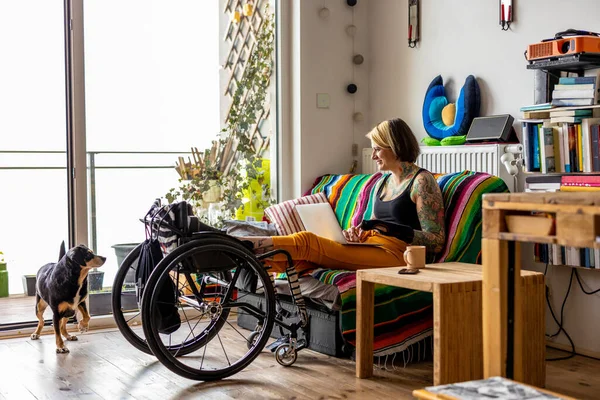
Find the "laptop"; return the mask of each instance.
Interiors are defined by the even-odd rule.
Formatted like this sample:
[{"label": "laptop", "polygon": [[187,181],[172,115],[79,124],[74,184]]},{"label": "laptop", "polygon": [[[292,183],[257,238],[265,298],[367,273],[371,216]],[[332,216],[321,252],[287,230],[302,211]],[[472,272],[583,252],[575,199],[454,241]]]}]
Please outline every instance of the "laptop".
[{"label": "laptop", "polygon": [[296,209],[306,230],[311,232],[317,235],[334,241],[344,245],[381,246],[377,243],[348,242],[343,235],[342,230],[338,222],[334,212],[329,203],[318,203],[314,204],[297,205]]}]

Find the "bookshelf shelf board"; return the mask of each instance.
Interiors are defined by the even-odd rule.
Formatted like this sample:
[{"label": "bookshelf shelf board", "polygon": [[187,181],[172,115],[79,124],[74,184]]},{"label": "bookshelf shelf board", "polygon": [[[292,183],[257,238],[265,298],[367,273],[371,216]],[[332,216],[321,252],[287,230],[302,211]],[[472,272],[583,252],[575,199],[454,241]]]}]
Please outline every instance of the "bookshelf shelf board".
[{"label": "bookshelf shelf board", "polygon": [[583,53],[581,54],[573,54],[575,55],[557,57],[541,60],[536,60],[529,62],[526,69],[539,69],[547,71],[564,71],[580,73],[586,70],[591,69],[600,68],[600,54],[589,54]]},{"label": "bookshelf shelf board", "polygon": [[499,232],[497,238],[501,240],[515,241],[524,242],[534,243],[555,244],[558,242],[556,236],[543,236],[533,235],[519,234],[507,232]]},{"label": "bookshelf shelf board", "polygon": [[574,268],[582,270],[591,271],[600,271],[600,268],[591,268],[580,266],[571,265],[563,264],[549,264],[549,266],[554,266],[562,268],[566,267],[570,268]]}]

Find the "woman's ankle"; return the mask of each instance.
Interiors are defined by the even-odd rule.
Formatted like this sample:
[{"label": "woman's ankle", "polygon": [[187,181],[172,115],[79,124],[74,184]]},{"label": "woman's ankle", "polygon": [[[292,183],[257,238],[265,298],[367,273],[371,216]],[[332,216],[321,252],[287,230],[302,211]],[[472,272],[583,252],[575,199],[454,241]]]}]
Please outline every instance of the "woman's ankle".
[{"label": "woman's ankle", "polygon": [[265,253],[274,249],[272,239],[269,237],[244,237],[244,240],[251,242],[253,246],[253,250],[255,254],[261,254]]}]

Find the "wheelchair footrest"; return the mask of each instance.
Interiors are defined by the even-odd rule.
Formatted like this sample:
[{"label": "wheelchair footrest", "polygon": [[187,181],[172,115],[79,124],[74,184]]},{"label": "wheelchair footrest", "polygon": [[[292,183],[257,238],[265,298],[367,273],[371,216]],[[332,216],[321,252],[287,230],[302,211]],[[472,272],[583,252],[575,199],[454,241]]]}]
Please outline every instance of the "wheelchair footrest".
[{"label": "wheelchair footrest", "polygon": [[288,335],[284,335],[279,338],[270,344],[264,347],[272,352],[276,352],[275,351],[280,345],[285,344],[290,342],[290,336]]}]

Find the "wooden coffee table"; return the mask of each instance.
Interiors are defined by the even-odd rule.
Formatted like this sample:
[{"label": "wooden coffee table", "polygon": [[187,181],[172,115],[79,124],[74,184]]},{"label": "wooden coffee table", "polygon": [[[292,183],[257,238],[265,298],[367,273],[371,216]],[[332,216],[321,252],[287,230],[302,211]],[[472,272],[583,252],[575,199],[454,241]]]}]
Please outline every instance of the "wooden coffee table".
[{"label": "wooden coffee table", "polygon": [[[483,378],[482,292],[482,265],[450,262],[452,263],[429,264],[416,275],[404,275],[398,274],[399,267],[362,270],[357,271],[357,310],[356,377],[367,378],[373,376],[374,292],[374,284],[382,284],[433,293],[434,345],[434,385],[479,379]],[[528,300],[524,308],[527,337],[523,337],[526,356],[524,361],[532,372],[545,376],[544,303],[544,276],[540,273],[528,271],[521,271],[524,296]]]}]

